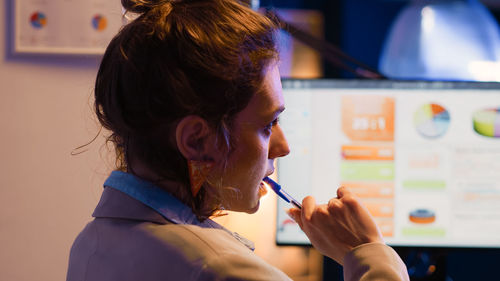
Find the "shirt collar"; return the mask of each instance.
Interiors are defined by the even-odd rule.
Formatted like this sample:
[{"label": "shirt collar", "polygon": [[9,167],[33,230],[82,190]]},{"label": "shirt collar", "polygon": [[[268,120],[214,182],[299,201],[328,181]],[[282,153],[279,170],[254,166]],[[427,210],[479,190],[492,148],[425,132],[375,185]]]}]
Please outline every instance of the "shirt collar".
[{"label": "shirt collar", "polygon": [[118,190],[128,195],[150,207],[160,214],[166,219],[176,224],[185,224],[196,225],[205,228],[214,228],[223,230],[229,233],[236,239],[252,250],[254,250],[254,243],[236,233],[228,230],[212,220],[208,219],[200,222],[190,208],[168,192],[157,186],[153,183],[139,178],[131,174],[119,171],[113,171],[104,183],[104,187],[110,187]]}]

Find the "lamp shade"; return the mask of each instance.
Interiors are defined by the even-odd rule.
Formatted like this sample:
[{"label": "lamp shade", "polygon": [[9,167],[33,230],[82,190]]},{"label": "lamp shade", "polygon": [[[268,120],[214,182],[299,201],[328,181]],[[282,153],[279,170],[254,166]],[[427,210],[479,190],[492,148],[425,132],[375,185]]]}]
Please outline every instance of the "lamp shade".
[{"label": "lamp shade", "polygon": [[500,32],[497,22],[485,6],[476,0],[414,0],[400,12],[387,36],[380,58],[379,68],[382,73],[388,77],[396,79],[455,80],[480,81],[500,81]]}]

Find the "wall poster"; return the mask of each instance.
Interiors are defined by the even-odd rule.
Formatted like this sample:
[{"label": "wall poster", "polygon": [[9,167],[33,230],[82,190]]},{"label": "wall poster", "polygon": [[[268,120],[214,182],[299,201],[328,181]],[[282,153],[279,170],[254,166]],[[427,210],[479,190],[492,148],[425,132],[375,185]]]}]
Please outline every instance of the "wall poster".
[{"label": "wall poster", "polygon": [[14,18],[14,52],[19,53],[75,54],[103,54],[108,43],[118,31],[122,25],[122,9],[119,1],[101,0],[13,0]]}]

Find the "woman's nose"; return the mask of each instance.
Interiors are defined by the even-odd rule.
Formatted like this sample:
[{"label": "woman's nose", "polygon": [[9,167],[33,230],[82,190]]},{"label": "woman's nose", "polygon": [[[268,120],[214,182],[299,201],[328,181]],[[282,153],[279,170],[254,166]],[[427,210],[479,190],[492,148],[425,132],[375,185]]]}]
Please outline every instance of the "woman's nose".
[{"label": "woman's nose", "polygon": [[270,141],[269,155],[269,159],[272,159],[285,156],[289,154],[290,153],[290,149],[287,141],[283,131],[279,125],[279,124],[274,127],[273,128]]}]

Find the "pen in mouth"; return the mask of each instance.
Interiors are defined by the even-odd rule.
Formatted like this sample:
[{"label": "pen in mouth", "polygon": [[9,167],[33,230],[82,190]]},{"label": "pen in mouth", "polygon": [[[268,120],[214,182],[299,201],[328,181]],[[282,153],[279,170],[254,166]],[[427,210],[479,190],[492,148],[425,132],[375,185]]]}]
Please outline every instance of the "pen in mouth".
[{"label": "pen in mouth", "polygon": [[273,180],[268,177],[266,177],[262,180],[267,184],[268,184],[275,193],[284,200],[299,209],[303,208],[302,207],[301,204],[280,187],[281,186]]}]

